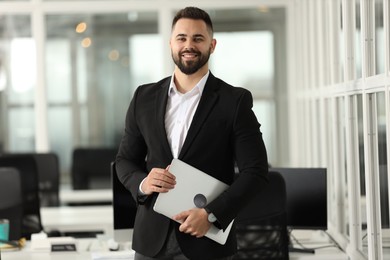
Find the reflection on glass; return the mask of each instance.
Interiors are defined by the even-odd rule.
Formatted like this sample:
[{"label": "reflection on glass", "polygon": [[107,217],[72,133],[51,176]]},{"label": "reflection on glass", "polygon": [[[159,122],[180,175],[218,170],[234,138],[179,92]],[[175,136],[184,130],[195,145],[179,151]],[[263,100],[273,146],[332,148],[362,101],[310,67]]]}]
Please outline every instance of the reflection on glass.
[{"label": "reflection on glass", "polygon": [[344,47],[345,37],[343,21],[343,11],[342,11],[344,7],[343,8],[342,2],[343,1],[339,0],[340,10],[340,31],[339,46],[340,54],[339,52],[340,67],[338,68],[340,73],[340,81],[343,82],[344,80],[344,67],[345,65],[344,60],[345,52]]},{"label": "reflection on glass", "polygon": [[338,146],[340,150],[340,170],[338,178],[340,178],[339,181],[341,184],[342,192],[345,196],[343,197],[344,201],[343,206],[341,210],[341,216],[343,216],[342,221],[343,226],[344,224],[343,231],[342,229],[343,234],[349,236],[349,206],[350,208],[349,202],[349,198],[350,194],[348,192],[348,181],[347,168],[346,141],[345,108],[345,97],[338,97],[337,100],[337,110],[338,114],[337,117],[338,127],[338,131],[337,135],[339,136],[339,140],[340,144]]},{"label": "reflection on glass", "polygon": [[356,8],[355,6],[356,13],[355,11],[356,17],[356,24],[355,43],[355,66],[356,78],[361,78],[362,76],[362,53],[361,34],[361,24],[360,5],[360,0],[356,0]]},{"label": "reflection on glass", "polygon": [[36,58],[35,45],[31,35],[31,25],[30,16],[24,15],[4,15],[0,17],[0,117],[2,120],[0,126],[0,133],[7,133],[0,135],[0,153],[3,149],[11,152],[18,151],[30,151],[34,150],[34,105],[33,107],[36,76]]},{"label": "reflection on glass", "polygon": [[375,45],[376,55],[375,57],[376,61],[376,74],[379,74],[384,73],[385,55],[385,41],[384,28],[383,7],[383,1],[381,0],[375,0],[375,37],[376,47]]},{"label": "reflection on glass", "polygon": [[363,253],[367,256],[368,252],[367,243],[367,220],[366,199],[365,176],[365,172],[364,149],[364,137],[363,114],[363,101],[362,96],[360,93],[357,97],[357,105],[358,127],[358,132],[359,154],[359,165],[360,187],[360,191],[361,197],[360,201],[361,209],[362,234],[363,236],[362,241],[364,246],[363,249]]},{"label": "reflection on glass", "polygon": [[378,144],[379,170],[380,192],[381,218],[382,224],[382,228],[390,229],[389,214],[389,197],[388,184],[387,161],[387,146],[386,125],[385,92],[381,92],[376,94],[377,98],[377,110]]}]

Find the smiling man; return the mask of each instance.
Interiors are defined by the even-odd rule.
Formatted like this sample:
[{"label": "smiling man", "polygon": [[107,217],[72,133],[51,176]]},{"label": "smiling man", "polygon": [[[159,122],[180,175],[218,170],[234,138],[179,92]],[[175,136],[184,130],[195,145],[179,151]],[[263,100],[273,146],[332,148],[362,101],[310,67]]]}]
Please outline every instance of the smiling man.
[{"label": "smiling man", "polygon": [[[241,210],[268,182],[268,165],[266,151],[259,124],[252,110],[252,94],[243,88],[234,87],[215,77],[209,70],[208,61],[216,46],[216,41],[213,37],[213,26],[209,15],[204,11],[195,7],[188,7],[179,11],[173,19],[170,43],[172,57],[175,64],[173,75],[158,82],[144,85],[137,88],[127,112],[124,132],[116,159],[117,174],[122,183],[132,194],[138,205],[132,242],[136,260],[167,259],[187,260],[232,259],[237,249],[235,230],[233,226],[226,243],[222,245],[204,236],[212,224],[224,230]],[[176,222],[152,210],[158,194],[171,191],[176,185],[175,176],[169,172],[169,165],[173,158],[177,158],[231,186],[226,191],[203,208],[190,208],[173,216]],[[239,170],[238,178],[235,178],[235,163]]]}]

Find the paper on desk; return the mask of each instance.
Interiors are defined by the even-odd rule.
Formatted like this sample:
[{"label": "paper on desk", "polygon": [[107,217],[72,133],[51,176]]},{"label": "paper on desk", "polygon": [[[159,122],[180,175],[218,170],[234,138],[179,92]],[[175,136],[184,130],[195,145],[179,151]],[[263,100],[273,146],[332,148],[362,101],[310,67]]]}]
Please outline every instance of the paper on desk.
[{"label": "paper on desk", "polygon": [[129,260],[133,260],[135,255],[135,251],[131,250],[125,250],[124,251],[120,251],[100,252],[92,252],[91,255],[92,260],[120,260],[124,259]]}]

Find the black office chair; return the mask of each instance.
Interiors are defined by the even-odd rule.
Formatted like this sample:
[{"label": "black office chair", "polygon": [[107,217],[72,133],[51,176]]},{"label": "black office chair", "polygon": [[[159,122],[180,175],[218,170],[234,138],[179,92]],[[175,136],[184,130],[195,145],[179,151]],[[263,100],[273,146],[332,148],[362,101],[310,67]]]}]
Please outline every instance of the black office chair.
[{"label": "black office chair", "polygon": [[50,152],[48,153],[33,153],[32,155],[36,161],[38,173],[39,192],[40,198],[40,203],[41,207],[56,207],[60,205],[59,194],[60,171],[59,160],[57,154]]},{"label": "black office chair", "polygon": [[73,151],[72,172],[72,185],[74,190],[86,189],[101,188],[111,188],[111,181],[110,166],[112,161],[114,161],[117,153],[117,148],[77,148]]},{"label": "black office chair", "polygon": [[22,222],[23,214],[22,191],[20,174],[17,169],[5,167],[0,169],[0,219],[7,219],[9,222],[9,240],[19,240],[22,236]]},{"label": "black office chair", "polygon": [[137,210],[137,206],[129,190],[127,190],[117,177],[115,162],[111,162],[111,171],[113,199],[113,223],[114,237],[115,241],[120,242],[125,242],[131,240],[132,231],[130,230],[134,228],[135,217]]},{"label": "black office chair", "polygon": [[35,159],[31,155],[13,154],[0,155],[0,167],[11,167],[15,168],[20,172],[22,188],[23,197],[23,211],[22,232],[22,236],[28,239],[30,239],[32,233],[37,233],[43,230],[41,222],[40,209],[39,191],[38,184],[38,178],[37,167]]},{"label": "black office chair", "polygon": [[236,226],[238,249],[238,253],[234,256],[234,260],[243,259],[285,260],[289,259],[289,252],[288,248],[289,244],[286,209],[286,187],[283,177],[277,172],[269,172],[269,183],[262,192],[253,199],[240,213],[235,220]]}]

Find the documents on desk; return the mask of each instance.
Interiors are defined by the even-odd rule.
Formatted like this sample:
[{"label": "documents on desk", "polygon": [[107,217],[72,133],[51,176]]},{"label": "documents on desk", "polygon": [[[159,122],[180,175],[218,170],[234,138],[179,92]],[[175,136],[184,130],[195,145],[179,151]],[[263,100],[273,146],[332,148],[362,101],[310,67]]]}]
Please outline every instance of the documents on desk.
[{"label": "documents on desk", "polygon": [[66,252],[73,251],[73,252],[77,251],[77,241],[75,238],[71,237],[47,237],[46,233],[41,232],[43,233],[32,234],[31,239],[31,250],[35,252]]}]

